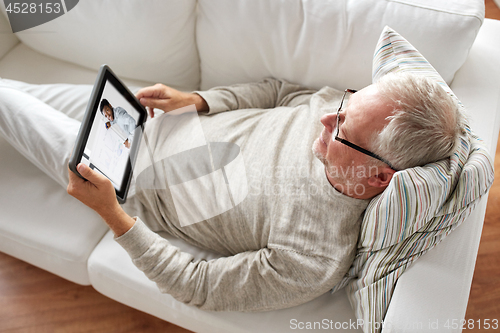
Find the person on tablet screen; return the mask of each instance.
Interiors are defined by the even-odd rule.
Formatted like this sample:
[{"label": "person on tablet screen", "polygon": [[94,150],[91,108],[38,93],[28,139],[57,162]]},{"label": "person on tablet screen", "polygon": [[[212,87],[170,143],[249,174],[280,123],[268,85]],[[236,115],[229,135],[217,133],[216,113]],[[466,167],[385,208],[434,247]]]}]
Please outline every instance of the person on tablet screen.
[{"label": "person on tablet screen", "polygon": [[100,112],[109,120],[106,124],[106,128],[109,129],[113,125],[117,125],[124,131],[127,136],[126,140],[124,142],[125,147],[130,148],[133,139],[134,133],[136,127],[136,123],[135,119],[128,114],[126,110],[119,106],[113,108],[107,99],[103,99],[100,104]]}]

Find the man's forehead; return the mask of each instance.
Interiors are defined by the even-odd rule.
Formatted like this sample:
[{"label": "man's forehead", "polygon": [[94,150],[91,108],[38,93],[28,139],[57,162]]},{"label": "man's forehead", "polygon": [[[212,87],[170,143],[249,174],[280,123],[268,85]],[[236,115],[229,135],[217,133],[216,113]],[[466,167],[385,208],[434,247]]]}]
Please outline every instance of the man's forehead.
[{"label": "man's forehead", "polygon": [[351,126],[350,130],[351,134],[358,136],[361,132],[369,135],[374,131],[380,131],[389,122],[386,118],[392,115],[394,110],[394,103],[379,93],[378,88],[372,84],[355,93],[349,98],[348,105],[346,112],[346,119],[350,117]]},{"label": "man's forehead", "polygon": [[385,118],[393,113],[394,109],[394,102],[389,99],[380,93],[376,85],[373,84],[360,90],[356,93],[351,96],[349,100],[348,105],[354,108],[365,116],[372,117],[376,117],[381,116]]}]

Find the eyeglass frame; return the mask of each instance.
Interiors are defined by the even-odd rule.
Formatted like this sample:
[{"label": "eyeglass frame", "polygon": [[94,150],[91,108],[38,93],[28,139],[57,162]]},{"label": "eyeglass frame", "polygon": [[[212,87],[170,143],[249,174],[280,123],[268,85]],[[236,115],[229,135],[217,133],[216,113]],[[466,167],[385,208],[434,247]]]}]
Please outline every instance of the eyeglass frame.
[{"label": "eyeglass frame", "polygon": [[379,160],[386,164],[392,169],[396,171],[400,171],[393,167],[391,163],[386,160],[378,155],[363,148],[345,139],[339,138],[339,116],[342,109],[345,97],[348,93],[353,94],[357,92],[357,90],[351,89],[345,89],[343,96],[341,100],[340,105],[337,112],[336,127],[336,133],[334,136],[335,140],[343,144],[364,154]]}]

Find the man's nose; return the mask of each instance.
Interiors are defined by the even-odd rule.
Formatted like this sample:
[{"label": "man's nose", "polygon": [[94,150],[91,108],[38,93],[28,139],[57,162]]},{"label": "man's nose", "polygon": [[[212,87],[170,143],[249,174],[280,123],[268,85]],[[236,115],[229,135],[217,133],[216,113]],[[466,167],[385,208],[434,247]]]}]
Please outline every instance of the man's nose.
[{"label": "man's nose", "polygon": [[337,113],[335,112],[331,113],[328,113],[323,115],[320,120],[321,122],[330,133],[332,133],[336,126],[337,118]]}]

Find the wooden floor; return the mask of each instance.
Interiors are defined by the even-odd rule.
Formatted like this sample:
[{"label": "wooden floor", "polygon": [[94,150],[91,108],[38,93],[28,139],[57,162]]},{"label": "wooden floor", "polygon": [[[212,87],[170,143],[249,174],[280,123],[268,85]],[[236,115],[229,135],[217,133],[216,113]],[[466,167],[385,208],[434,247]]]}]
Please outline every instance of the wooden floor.
[{"label": "wooden floor", "polygon": [[156,333],[161,332],[178,333],[191,332],[174,325],[116,302],[100,294],[89,286],[81,286],[73,283],[7,255],[0,253],[0,332],[18,333],[52,333],[56,332],[67,333],[99,333],[127,332],[134,333]]},{"label": "wooden floor", "polygon": [[[0,252],[0,332],[42,333],[47,332],[75,333],[82,332],[127,332],[156,333],[160,332],[179,333],[189,331],[116,302],[96,292],[92,287],[77,285]],[[477,328],[477,320],[492,319],[500,319],[500,139],[499,141],[495,161],[496,178],[489,195],[488,205],[466,316],[466,320],[474,320]],[[486,0],[486,17],[500,19],[500,11],[491,0]],[[481,332],[477,329],[466,332]]]},{"label": "wooden floor", "polygon": [[[497,144],[497,149],[495,159],[495,180],[489,194],[485,220],[474,273],[466,316],[466,320],[475,320],[477,328],[477,320],[484,322],[485,319],[497,319],[500,326],[500,137]],[[486,17],[500,20],[500,10],[492,0],[486,0]],[[468,330],[466,332],[482,332],[486,330]]]}]

